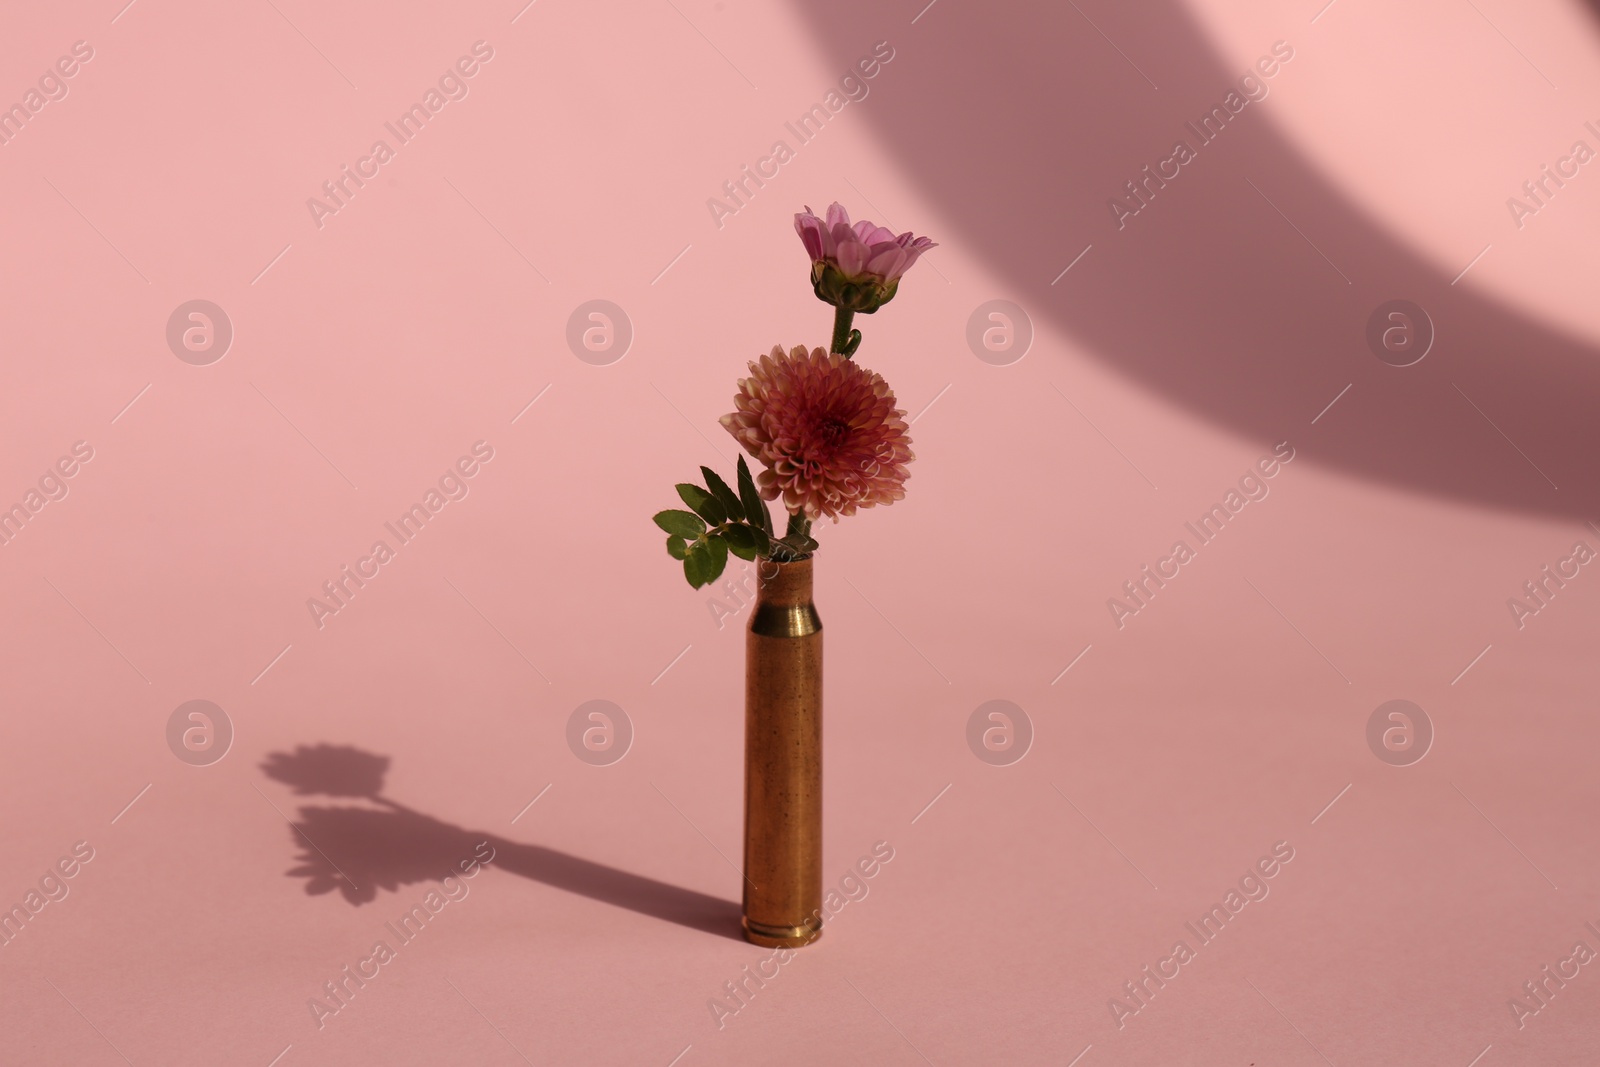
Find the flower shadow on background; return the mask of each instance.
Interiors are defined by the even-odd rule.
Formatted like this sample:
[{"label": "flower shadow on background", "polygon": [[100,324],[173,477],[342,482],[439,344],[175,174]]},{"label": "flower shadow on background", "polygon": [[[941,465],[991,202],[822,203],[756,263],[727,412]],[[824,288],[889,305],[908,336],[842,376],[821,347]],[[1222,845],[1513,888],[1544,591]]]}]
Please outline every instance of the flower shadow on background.
[{"label": "flower shadow on background", "polygon": [[322,744],[270,754],[260,767],[268,777],[290,786],[297,796],[316,795],[365,800],[373,806],[301,806],[291,834],[300,854],[289,876],[305,879],[307,894],[320,895],[338,891],[348,903],[358,906],[376,900],[379,889],[395,893],[404,885],[434,881],[451,872],[485,840],[495,849],[494,868],[601,902],[704,932],[738,939],[740,907],[735,903],[556,850],[445,822],[380,795],[389,759],[353,747]]},{"label": "flower shadow on background", "polygon": [[[1589,520],[1600,507],[1600,345],[1494,294],[1495,258],[1462,271],[1490,243],[1500,258],[1520,236],[1499,199],[1461,219],[1449,268],[1432,261],[1322,169],[1285,129],[1275,95],[1339,56],[1324,33],[1339,20],[1366,20],[1373,33],[1386,30],[1358,5],[1274,4],[1273,26],[1236,57],[1219,57],[1213,27],[1188,0],[1138,2],[863,5],[852,0],[813,0],[790,6],[813,33],[831,70],[850,70],[875,40],[891,42],[894,59],[875,70],[870,96],[831,121],[864,124],[934,211],[913,218],[869,181],[860,190],[879,223],[916,223],[993,267],[1009,297],[1144,390],[1251,441],[1304,441],[1308,460],[1370,482],[1501,511]],[[1410,77],[1423,84],[1430,59],[1450,51],[1457,35],[1495,49],[1495,77],[1543,92],[1547,85],[1470,5],[1442,10],[1435,34],[1412,30]],[[1437,330],[1433,351],[1412,367],[1385,366],[1369,349],[1363,331],[1378,306],[1397,297],[1421,304]],[[1271,92],[1230,118],[1212,143],[1188,128],[1219,106],[1277,37],[1296,51],[1263,86]],[[1195,149],[1195,157],[1160,185],[1151,175],[1181,137]],[[1139,208],[1126,183],[1149,181],[1137,217],[1113,218],[1112,197]],[[1570,199],[1551,203],[1550,227],[1583,223]],[[1386,129],[1348,147],[1386,163]],[[1352,85],[1348,108],[1382,107]],[[1310,422],[1347,384],[1351,393],[1313,427]],[[1467,115],[1441,114],[1435,121],[1476,125]],[[1528,155],[1528,175],[1553,157]],[[1407,180],[1447,183],[1444,171]],[[1597,0],[1567,0],[1599,15]],[[1572,139],[1556,138],[1548,148],[1557,155]],[[1345,52],[1352,77],[1367,77]],[[1571,138],[1589,136],[1574,119]],[[1077,417],[1062,404],[1063,425]]]}]

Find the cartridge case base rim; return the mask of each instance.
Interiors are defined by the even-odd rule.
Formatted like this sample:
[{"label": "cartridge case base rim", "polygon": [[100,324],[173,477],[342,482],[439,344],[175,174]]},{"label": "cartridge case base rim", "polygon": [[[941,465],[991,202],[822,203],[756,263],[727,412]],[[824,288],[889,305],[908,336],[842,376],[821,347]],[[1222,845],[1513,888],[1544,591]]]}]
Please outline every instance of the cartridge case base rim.
[{"label": "cartridge case base rim", "polygon": [[820,921],[793,926],[773,926],[755,922],[744,916],[740,919],[743,935],[746,940],[759,946],[777,948],[795,948],[810,944],[820,938],[822,929]]}]

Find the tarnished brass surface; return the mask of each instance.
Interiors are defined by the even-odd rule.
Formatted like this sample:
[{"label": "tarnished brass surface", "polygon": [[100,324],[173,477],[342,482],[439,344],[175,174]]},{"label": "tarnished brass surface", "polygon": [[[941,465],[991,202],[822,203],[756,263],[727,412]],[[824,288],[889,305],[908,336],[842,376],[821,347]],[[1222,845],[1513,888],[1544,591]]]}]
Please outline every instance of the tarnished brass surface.
[{"label": "tarnished brass surface", "polygon": [[797,947],[817,940],[822,926],[822,746],[822,626],[812,601],[812,558],[791,562],[758,561],[758,590],[746,637],[746,728],[744,937],[766,947]]}]

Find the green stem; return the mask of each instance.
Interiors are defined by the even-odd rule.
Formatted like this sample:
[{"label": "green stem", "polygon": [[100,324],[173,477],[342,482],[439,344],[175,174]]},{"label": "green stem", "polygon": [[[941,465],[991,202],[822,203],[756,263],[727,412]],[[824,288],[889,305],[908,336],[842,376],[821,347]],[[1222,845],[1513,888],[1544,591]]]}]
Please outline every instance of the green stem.
[{"label": "green stem", "polygon": [[832,340],[830,352],[844,353],[849,343],[854,312],[844,307],[836,307]]},{"label": "green stem", "polygon": [[[803,512],[790,513],[786,531],[784,537],[792,537],[797,534],[809,537],[812,522],[805,517]],[[807,554],[794,549],[775,538],[769,538],[773,547],[772,558],[782,562],[790,562],[804,558]],[[753,525],[744,521],[735,519],[713,526],[708,525],[707,531],[690,543],[691,547],[720,534],[733,525]]]}]

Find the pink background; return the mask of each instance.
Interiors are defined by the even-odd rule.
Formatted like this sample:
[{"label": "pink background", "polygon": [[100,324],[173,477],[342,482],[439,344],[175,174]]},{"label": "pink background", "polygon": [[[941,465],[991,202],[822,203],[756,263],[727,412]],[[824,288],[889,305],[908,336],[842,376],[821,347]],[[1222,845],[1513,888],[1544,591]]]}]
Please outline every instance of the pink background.
[{"label": "pink background", "polygon": [[[0,1063],[96,1065],[923,1063],[1540,1065],[1589,1061],[1600,1039],[1600,966],[1586,966],[1520,1027],[1507,1002],[1600,924],[1594,705],[1600,576],[1587,566],[1519,629],[1506,600],[1596,532],[1600,306],[1593,297],[1600,163],[1585,166],[1519,227],[1505,202],[1600,124],[1600,22],[1577,0],[973,3],[480,2],[425,4],[72,0],[7,15],[0,101],[17,100],[80,39],[94,55],[0,152],[5,388],[0,393],[0,503],[17,502],[79,440],[94,455],[0,552],[6,640],[0,643],[0,905],[15,906],[79,840],[95,855],[0,953]],[[834,881],[881,840],[895,853],[825,931],[719,1027],[707,1002],[769,953],[738,941],[743,611],[719,628],[647,519],[702,462],[730,474],[735,447],[717,425],[746,361],[775,344],[825,344],[830,311],[811,296],[792,212],[832,202],[941,242],[864,329],[860,362],[884,374],[911,415],[916,461],[905,501],[819,530],[817,603],[828,632],[825,870]],[[469,487],[320,630],[305,605],[478,440],[494,450]],[[1255,101],[1120,230],[1106,204],[1280,40],[1294,50]],[[1124,627],[1105,604],[1281,440],[1296,457]],[[1295,850],[1269,889],[1120,1027],[1108,1004],[1279,841]],[[484,839],[498,860],[320,1028],[307,1004]],[[480,39],[494,51],[455,99],[319,229],[306,205]],[[1392,298],[1426,308],[1437,338],[1420,364],[1390,367],[1366,347],[1367,317]],[[567,748],[567,718],[592,698],[621,705],[635,734],[621,762],[591,767]],[[1367,747],[1368,716],[1397,697],[1424,708],[1436,736],[1424,760],[1394,767]],[[196,698],[224,708],[236,735],[223,760],[191,767],[167,748],[168,717]],[[387,758],[379,801],[338,763],[297,792],[262,763],[322,743]],[[997,698],[1023,707],[1035,737],[1019,763],[986,765],[965,741],[973,709]],[[236,335],[222,360],[193,366],[167,348],[167,318],[195,298],[223,307]],[[592,366],[567,348],[568,316],[594,298],[623,307],[635,337],[620,361]],[[994,298],[1023,307],[1035,336],[1019,362],[991,366],[966,344],[968,317]],[[882,40],[895,55],[808,145],[784,130]],[[795,156],[719,228],[706,201],[781,138]]]}]

